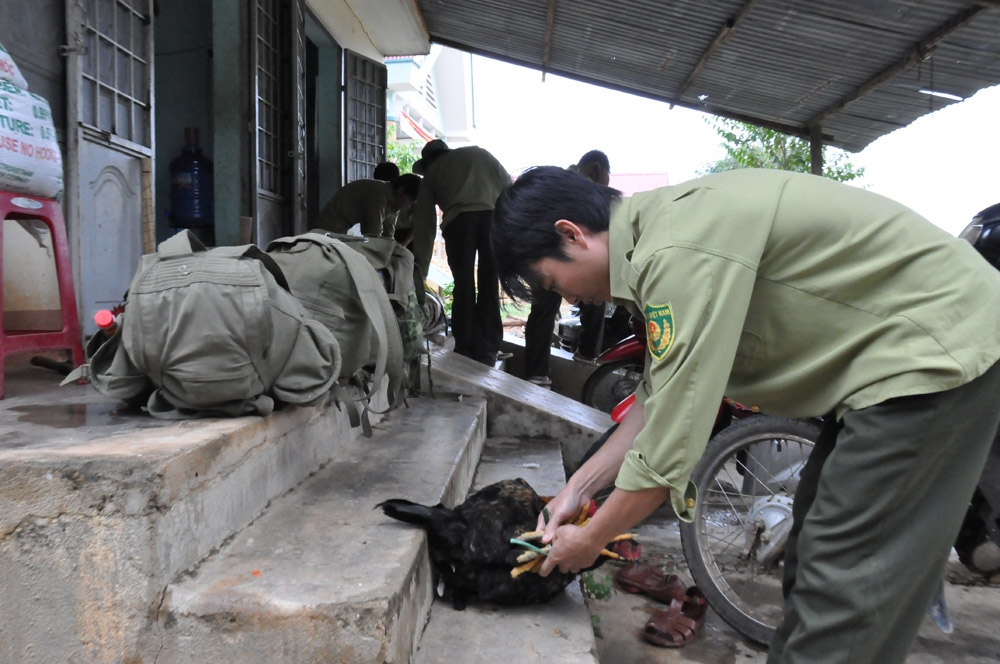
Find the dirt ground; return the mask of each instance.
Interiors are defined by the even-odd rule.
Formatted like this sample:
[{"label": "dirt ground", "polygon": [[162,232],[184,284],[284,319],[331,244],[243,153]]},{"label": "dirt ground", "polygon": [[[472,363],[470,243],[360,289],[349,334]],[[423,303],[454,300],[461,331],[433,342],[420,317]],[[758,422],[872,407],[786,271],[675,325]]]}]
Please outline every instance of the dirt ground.
[{"label": "dirt ground", "polygon": [[[613,575],[619,568],[619,563],[608,563],[592,573],[592,585],[611,589],[610,599],[587,599],[595,625],[600,661],[604,664],[765,664],[767,649],[745,640],[711,610],[694,641],[682,648],[670,649],[654,646],[643,639],[642,628],[652,611],[666,606],[644,596],[626,593],[613,584]],[[1000,584],[988,584],[972,577],[953,555],[946,595],[954,627],[953,634],[945,635],[927,617],[906,664],[980,664],[1000,662]],[[643,548],[643,558],[669,573],[675,573],[692,583],[682,554],[676,517],[662,508],[635,530]]]}]

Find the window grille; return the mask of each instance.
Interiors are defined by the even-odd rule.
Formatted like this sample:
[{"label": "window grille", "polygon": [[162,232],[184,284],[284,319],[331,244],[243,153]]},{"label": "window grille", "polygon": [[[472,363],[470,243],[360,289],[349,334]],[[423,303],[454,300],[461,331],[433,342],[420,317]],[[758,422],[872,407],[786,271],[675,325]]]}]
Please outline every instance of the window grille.
[{"label": "window grille", "polygon": [[279,196],[284,195],[286,186],[282,173],[281,148],[286,130],[282,121],[287,95],[283,94],[287,84],[281,49],[283,36],[287,34],[285,14],[280,0],[257,0],[256,87],[256,104],[258,189]]},{"label": "window grille", "polygon": [[371,60],[351,51],[345,51],[345,78],[346,96],[345,133],[347,145],[345,171],[348,182],[371,177],[375,166],[385,159],[386,133],[386,104],[387,70],[384,64]]},{"label": "window grille", "polygon": [[85,125],[147,149],[152,146],[149,77],[149,21],[147,0],[87,0],[84,4],[81,58],[80,120]]}]

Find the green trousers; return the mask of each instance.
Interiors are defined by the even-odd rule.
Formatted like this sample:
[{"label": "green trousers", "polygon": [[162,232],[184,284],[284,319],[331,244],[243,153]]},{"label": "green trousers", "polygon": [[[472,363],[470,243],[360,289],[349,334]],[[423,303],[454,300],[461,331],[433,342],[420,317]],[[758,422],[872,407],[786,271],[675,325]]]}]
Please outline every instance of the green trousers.
[{"label": "green trousers", "polygon": [[784,558],[785,613],[783,622],[771,643],[767,664],[891,664],[904,662],[942,578],[947,560],[1000,422],[1000,362],[974,381],[946,392],[893,399],[860,411],[848,412],[841,421],[828,420],[802,474],[793,509],[794,519]]}]

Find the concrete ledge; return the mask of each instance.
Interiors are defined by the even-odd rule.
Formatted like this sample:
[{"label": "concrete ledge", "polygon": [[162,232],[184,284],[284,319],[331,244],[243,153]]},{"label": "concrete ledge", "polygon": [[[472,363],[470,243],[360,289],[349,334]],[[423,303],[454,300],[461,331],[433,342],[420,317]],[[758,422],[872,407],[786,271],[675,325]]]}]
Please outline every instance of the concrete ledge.
[{"label": "concrete ledge", "polygon": [[[589,377],[596,369],[596,365],[573,360],[573,353],[554,347],[550,347],[549,374],[552,381],[552,391],[575,400],[581,400],[583,387]],[[512,353],[512,357],[507,362],[506,371],[520,378],[526,378],[524,362],[524,354],[525,350],[523,337],[506,334],[501,344],[501,350]]]},{"label": "concrete ledge", "polygon": [[487,399],[489,433],[491,437],[544,438],[559,441],[564,462],[567,468],[574,468],[593,443],[613,424],[608,415],[565,396],[540,387],[507,373],[491,368],[441,347],[432,348],[430,359],[435,388],[482,396]]},{"label": "concrete ledge", "polygon": [[438,393],[438,398],[410,399],[410,407],[389,412],[371,439],[356,439],[339,450],[333,462],[273,503],[266,513],[188,575],[170,586],[159,614],[157,663],[244,661],[249,662],[369,662],[408,663],[431,601],[430,569],[424,531],[389,519],[373,507],[382,500],[401,496],[418,502],[454,504],[466,496],[485,437],[485,401]]}]

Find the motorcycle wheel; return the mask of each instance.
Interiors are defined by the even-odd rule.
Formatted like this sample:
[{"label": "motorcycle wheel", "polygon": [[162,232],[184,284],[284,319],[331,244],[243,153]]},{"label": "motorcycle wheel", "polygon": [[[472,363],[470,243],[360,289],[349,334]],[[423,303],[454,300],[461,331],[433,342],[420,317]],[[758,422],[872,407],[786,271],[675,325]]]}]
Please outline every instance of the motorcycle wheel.
[{"label": "motorcycle wheel", "polygon": [[599,365],[588,378],[582,390],[581,401],[587,405],[608,413],[622,400],[634,393],[642,379],[644,367],[644,357],[637,360],[626,359]]},{"label": "motorcycle wheel", "polygon": [[425,335],[435,334],[434,333],[447,331],[447,321],[444,308],[444,304],[442,300],[437,294],[430,290],[425,290],[424,297],[424,301],[421,312],[422,316],[422,326]]},{"label": "motorcycle wheel", "polygon": [[757,415],[733,424],[711,439],[690,479],[699,489],[693,522],[680,524],[681,543],[692,578],[708,599],[709,605],[733,628],[751,640],[763,644],[769,642],[783,615],[782,570],[783,545],[792,521],[791,505],[800,474],[819,434],[819,428],[815,423],[761,415]]}]

